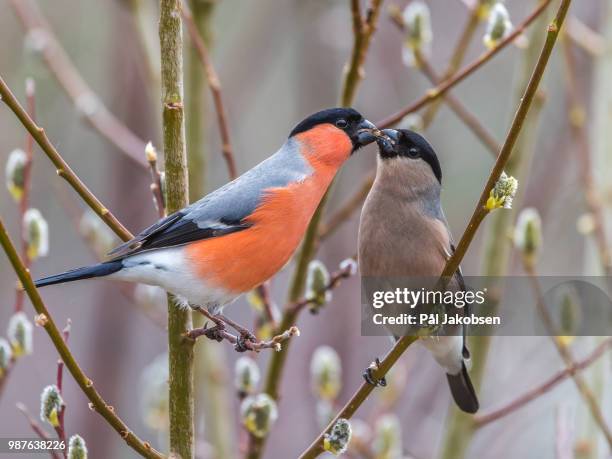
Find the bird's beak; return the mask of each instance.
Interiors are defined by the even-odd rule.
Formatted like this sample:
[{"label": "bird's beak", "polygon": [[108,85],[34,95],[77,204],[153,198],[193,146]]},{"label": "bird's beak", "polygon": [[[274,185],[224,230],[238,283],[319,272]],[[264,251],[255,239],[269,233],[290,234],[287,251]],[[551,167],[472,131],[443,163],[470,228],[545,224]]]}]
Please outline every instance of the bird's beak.
[{"label": "bird's beak", "polygon": [[383,135],[391,139],[393,143],[397,143],[399,139],[398,135],[398,131],[394,129],[385,129],[381,131],[380,131]]},{"label": "bird's beak", "polygon": [[365,120],[361,121],[357,127],[357,131],[356,140],[357,146],[364,146],[371,143],[375,141],[380,134],[380,132],[372,122]]},{"label": "bird's beak", "polygon": [[382,158],[390,158],[396,156],[395,145],[397,145],[399,138],[397,130],[393,129],[385,129],[381,131],[380,130],[380,134],[377,138],[377,143],[379,147],[379,151]]}]

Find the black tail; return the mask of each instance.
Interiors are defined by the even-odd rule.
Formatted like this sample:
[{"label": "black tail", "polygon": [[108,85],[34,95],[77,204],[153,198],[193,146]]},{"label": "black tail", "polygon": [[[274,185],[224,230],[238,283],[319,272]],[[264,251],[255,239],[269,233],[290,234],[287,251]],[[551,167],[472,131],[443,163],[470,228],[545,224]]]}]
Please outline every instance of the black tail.
[{"label": "black tail", "polygon": [[464,363],[462,365],[462,370],[456,375],[447,374],[447,377],[451,393],[456,404],[462,411],[473,414],[477,412],[479,408],[479,403],[474,389]]},{"label": "black tail", "polygon": [[36,281],[35,282],[36,287],[42,287],[50,285],[63,283],[83,279],[105,276],[118,271],[123,267],[121,259],[120,260],[101,263],[94,265],[75,269],[59,274],[43,278]]}]

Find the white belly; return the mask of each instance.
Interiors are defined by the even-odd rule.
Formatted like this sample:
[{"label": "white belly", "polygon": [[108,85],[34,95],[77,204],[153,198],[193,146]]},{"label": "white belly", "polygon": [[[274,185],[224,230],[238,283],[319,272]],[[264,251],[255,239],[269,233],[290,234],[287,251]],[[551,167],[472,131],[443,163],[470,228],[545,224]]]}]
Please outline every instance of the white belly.
[{"label": "white belly", "polygon": [[187,303],[204,307],[216,313],[225,305],[235,300],[240,295],[208,283],[194,274],[185,263],[182,247],[178,247],[144,252],[123,260],[123,269],[107,277],[112,279],[158,286],[175,295],[187,306]]}]

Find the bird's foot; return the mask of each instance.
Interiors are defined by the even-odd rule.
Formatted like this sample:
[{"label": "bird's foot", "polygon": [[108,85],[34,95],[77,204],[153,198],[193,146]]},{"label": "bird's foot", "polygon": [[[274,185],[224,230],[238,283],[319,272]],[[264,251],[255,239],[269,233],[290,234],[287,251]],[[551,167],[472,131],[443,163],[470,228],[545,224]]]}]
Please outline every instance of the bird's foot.
[{"label": "bird's foot", "polygon": [[377,386],[385,387],[387,384],[386,380],[384,376],[378,379],[374,377],[374,372],[378,370],[380,365],[380,361],[377,357],[374,362],[372,362],[364,372],[363,377],[367,383],[376,387]]},{"label": "bird's foot", "polygon": [[200,336],[205,336],[209,339],[220,342],[224,340],[226,336],[225,325],[222,323],[218,323],[214,326],[209,328],[206,322],[203,327],[190,330],[187,334],[187,337],[195,340]]}]

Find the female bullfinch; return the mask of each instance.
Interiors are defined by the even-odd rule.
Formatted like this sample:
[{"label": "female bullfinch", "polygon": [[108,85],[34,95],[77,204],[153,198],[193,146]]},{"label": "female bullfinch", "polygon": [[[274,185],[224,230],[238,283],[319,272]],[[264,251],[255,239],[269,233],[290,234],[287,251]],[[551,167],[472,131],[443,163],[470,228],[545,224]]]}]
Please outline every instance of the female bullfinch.
[{"label": "female bullfinch", "polygon": [[[454,249],[450,232],[440,203],[441,181],[442,175],[439,161],[431,145],[419,134],[406,130],[382,130],[383,136],[378,137],[379,154],[376,178],[362,210],[359,231],[359,263],[361,276],[395,278],[422,278],[437,279],[441,274],[450,255]],[[430,350],[436,360],[445,370],[452,395],[459,408],[468,413],[475,413],[480,407],[464,362],[469,356],[465,340],[465,331],[460,328],[447,336],[438,336],[420,339],[421,343]],[[459,269],[447,288],[465,290],[465,282]]]}]

